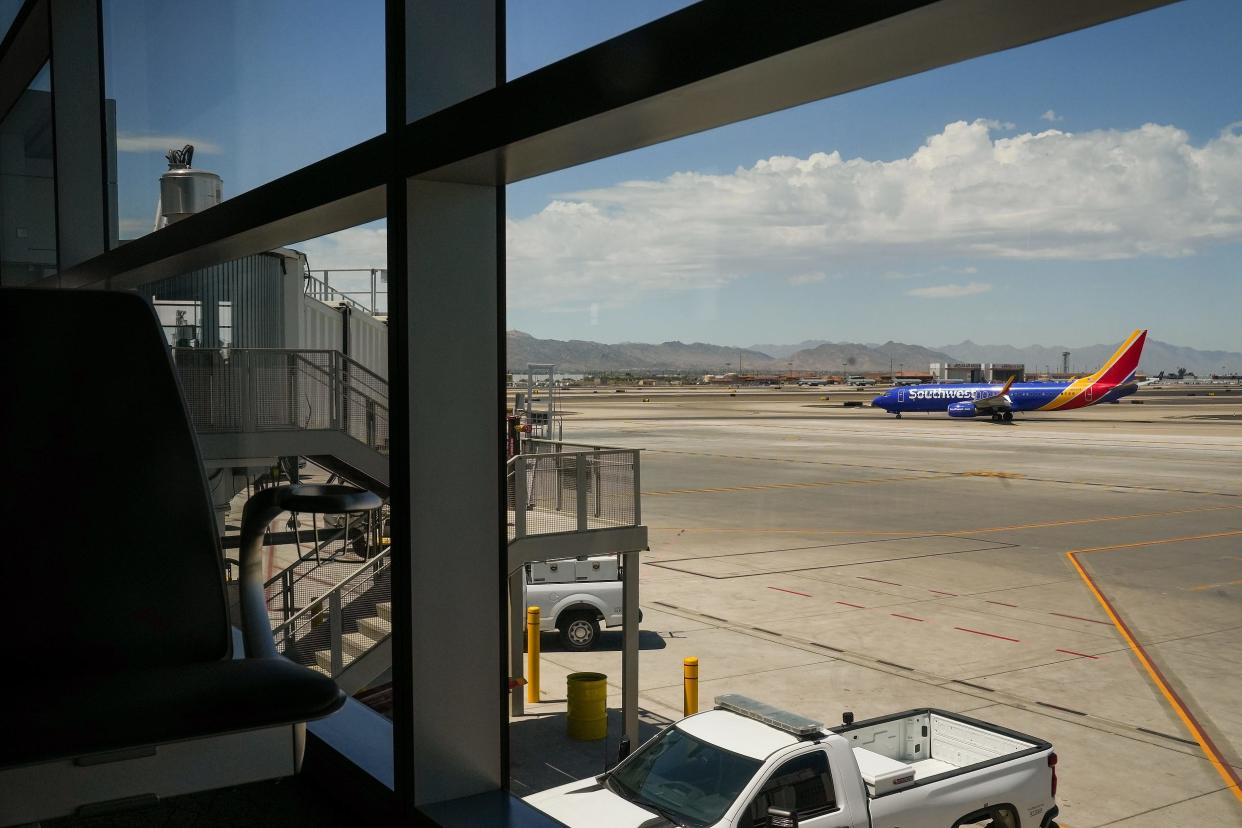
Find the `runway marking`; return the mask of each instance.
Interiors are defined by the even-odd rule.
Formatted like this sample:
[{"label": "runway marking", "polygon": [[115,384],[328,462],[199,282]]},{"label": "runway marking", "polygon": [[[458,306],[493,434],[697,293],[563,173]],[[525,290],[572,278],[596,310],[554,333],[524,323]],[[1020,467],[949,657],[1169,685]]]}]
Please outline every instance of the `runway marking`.
[{"label": "runway marking", "polygon": [[813,597],[809,594],[787,589],[773,586],[769,586],[766,588],[773,590],[780,591],[804,597]]},{"label": "runway marking", "polygon": [[918,474],[893,477],[862,479],[852,479],[831,481],[779,482],[756,484],[742,484],[731,486],[697,487],[675,488],[671,489],[643,491],[642,496],[662,496],[682,494],[717,493],[726,493],[786,489],[806,489],[848,485],[862,485],[909,481],[935,480],[958,476],[954,474]]},{"label": "runway marking", "polygon": [[941,591],[932,589],[928,589],[927,591],[936,594],[953,597],[958,597],[958,594],[954,593]]},{"label": "runway marking", "polygon": [[835,603],[855,608],[863,609],[867,607],[855,604],[843,601],[835,601]]},{"label": "runway marking", "polygon": [[1112,625],[1106,621],[1101,621],[1073,615],[1055,612],[1049,612],[1048,614],[1060,617],[1077,620],[1109,626]]},{"label": "runway marking", "polygon": [[903,585],[898,583],[875,578],[865,576],[855,576],[859,579],[891,585],[901,586]]},{"label": "runway marking", "polygon": [[921,622],[925,622],[925,619],[910,616],[897,613],[890,613],[891,616],[908,620]]},{"label": "runway marking", "polygon": [[1020,643],[1019,639],[1009,637],[976,630],[968,628],[958,627],[955,626],[954,629],[961,631],[994,638]]},{"label": "runway marking", "polygon": [[1098,552],[1183,542],[1187,542],[1242,535],[1242,530],[1228,531],[1109,546],[1091,547],[1067,551],[1066,556],[1104,610],[1157,687],[1204,752],[1218,773],[1238,800],[1242,803],[1242,781],[1237,772],[1225,759],[1213,741],[1165,678],[1163,673],[1133,636],[1128,626],[1117,613],[1079,561],[1077,556]]},{"label": "runway marking", "polygon": [[1056,651],[1072,655],[1095,660],[1099,660],[1099,656],[1091,655],[1065,649],[1056,648]]},{"label": "runway marking", "polygon": [[[1210,512],[1242,509],[1242,505],[1195,507],[1183,509],[1090,517],[1084,518],[936,532],[923,532],[922,536],[934,536],[953,537],[963,535],[1093,524],[1145,518],[1151,518]],[[873,536],[907,536],[909,532],[885,530],[857,530],[775,527],[771,528],[755,527],[665,527],[652,526],[653,529],[675,529],[683,531],[734,533],[834,534]]]},{"label": "runway marking", "polygon": [[987,603],[995,604],[1012,608],[1018,608],[1018,605],[1014,605],[1008,603],[985,599]]},{"label": "runway marking", "polygon": [[1242,585],[1242,579],[1231,581],[1200,585],[1188,588],[1191,591],[1203,591],[1216,588],[1230,586]]}]

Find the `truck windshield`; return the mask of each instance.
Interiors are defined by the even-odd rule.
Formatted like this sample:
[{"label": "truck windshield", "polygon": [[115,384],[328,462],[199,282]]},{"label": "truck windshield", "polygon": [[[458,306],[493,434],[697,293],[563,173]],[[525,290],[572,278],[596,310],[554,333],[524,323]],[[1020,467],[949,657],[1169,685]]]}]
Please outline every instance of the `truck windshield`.
[{"label": "truck windshield", "polygon": [[631,759],[608,775],[607,782],[613,792],[641,805],[645,804],[668,816],[674,817],[684,825],[700,828],[718,821],[763,763],[758,760],[736,754],[695,738],[673,726],[643,747]]}]

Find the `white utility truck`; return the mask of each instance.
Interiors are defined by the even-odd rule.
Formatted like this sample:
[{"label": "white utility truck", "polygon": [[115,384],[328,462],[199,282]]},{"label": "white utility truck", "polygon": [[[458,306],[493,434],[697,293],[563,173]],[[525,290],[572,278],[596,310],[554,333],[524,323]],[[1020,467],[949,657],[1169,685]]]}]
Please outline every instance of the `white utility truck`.
[{"label": "white utility truck", "polygon": [[525,568],[525,607],[540,606],[541,632],[558,631],[563,645],[568,650],[583,651],[597,647],[601,621],[609,628],[623,625],[623,609],[622,568],[617,556],[596,556],[576,559],[528,563]]},{"label": "white utility truck", "polygon": [[855,723],[847,713],[843,725],[827,729],[819,722],[734,694],[717,697],[715,709],[690,716],[666,728],[605,774],[531,795],[525,800],[572,828],[658,828],[666,825],[703,828],[1049,828],[1056,825],[1056,756],[1048,742],[954,713],[933,709],[912,710]]}]

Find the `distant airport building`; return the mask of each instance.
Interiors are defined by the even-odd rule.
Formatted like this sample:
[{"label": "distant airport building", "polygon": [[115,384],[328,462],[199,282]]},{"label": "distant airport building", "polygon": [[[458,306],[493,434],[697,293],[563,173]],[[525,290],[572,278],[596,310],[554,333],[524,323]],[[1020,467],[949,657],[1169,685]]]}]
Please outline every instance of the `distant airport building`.
[{"label": "distant airport building", "polygon": [[1017,382],[1025,381],[1025,366],[1021,364],[1001,363],[930,363],[931,382],[953,382],[976,383],[986,382],[1003,383],[1013,376]]},{"label": "distant airport building", "polygon": [[991,363],[984,365],[985,381],[995,383],[1003,383],[1013,376],[1016,382],[1025,382],[1025,365],[1021,364],[997,363]]},{"label": "distant airport building", "polygon": [[929,372],[935,382],[984,382],[984,366],[980,363],[967,363],[963,362],[945,363],[930,363]]}]

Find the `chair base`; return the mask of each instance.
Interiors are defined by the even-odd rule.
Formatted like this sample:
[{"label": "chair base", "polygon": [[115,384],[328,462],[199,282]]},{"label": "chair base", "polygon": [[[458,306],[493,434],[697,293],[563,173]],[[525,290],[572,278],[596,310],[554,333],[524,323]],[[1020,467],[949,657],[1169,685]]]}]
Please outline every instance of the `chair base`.
[{"label": "chair base", "polygon": [[20,825],[64,816],[93,814],[138,807],[168,797],[294,775],[299,770],[305,743],[305,724],[296,724],[203,738],[143,748],[9,768],[0,770],[0,826]]}]

